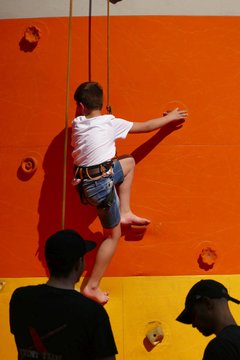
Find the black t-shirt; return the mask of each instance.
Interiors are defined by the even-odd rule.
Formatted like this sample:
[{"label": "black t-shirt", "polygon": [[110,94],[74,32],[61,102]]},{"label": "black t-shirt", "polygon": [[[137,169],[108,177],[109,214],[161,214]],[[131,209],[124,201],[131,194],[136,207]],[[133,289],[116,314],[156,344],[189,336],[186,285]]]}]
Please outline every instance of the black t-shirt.
[{"label": "black t-shirt", "polygon": [[118,353],[112,332],[108,315],[103,306],[85,297],[75,290],[68,290],[56,288],[43,284],[42,285],[22,287],[15,290],[10,301],[10,328],[15,337],[15,341],[18,349],[18,359],[25,360],[31,359],[48,360],[90,360],[100,357],[112,356]]},{"label": "black t-shirt", "polygon": [[203,360],[240,360],[240,326],[235,325],[231,325],[226,327],[212,340],[210,342],[207,346],[204,353]]}]

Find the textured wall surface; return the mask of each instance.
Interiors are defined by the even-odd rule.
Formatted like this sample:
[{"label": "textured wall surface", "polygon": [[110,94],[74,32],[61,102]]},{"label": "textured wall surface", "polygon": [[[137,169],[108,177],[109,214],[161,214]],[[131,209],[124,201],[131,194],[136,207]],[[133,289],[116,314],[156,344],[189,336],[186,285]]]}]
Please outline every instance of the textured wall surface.
[{"label": "textured wall surface", "polygon": [[[239,96],[239,78],[240,27],[238,17],[146,17],[115,17],[111,18],[110,97],[113,113],[117,116],[136,121],[142,121],[159,116],[166,110],[179,106],[189,109],[189,117],[184,126],[171,132],[161,131],[154,134],[132,135],[118,144],[118,154],[132,152],[137,162],[135,178],[132,194],[132,207],[135,212],[153,220],[141,241],[128,241],[123,237],[115,258],[107,272],[108,276],[199,274],[208,271],[219,274],[239,273],[239,263],[236,258],[239,248],[239,203],[240,199],[239,178],[239,111],[237,107]],[[43,276],[45,272],[41,264],[44,241],[49,234],[61,227],[63,194],[63,178],[68,56],[68,18],[63,18],[39,19],[1,20],[0,25],[3,36],[1,57],[2,91],[0,99],[2,112],[1,153],[1,164],[4,174],[2,178],[1,209],[2,225],[0,231],[3,257],[0,266],[2,276]],[[91,54],[89,58],[89,18],[73,18],[68,115],[69,128],[75,111],[75,105],[72,99],[73,93],[79,83],[89,78],[100,81],[107,92],[107,80],[106,17],[95,17],[91,19]],[[72,170],[71,149],[68,141],[65,226],[76,228],[86,237],[101,241],[101,229],[93,208],[81,205],[75,190],[71,185]],[[22,40],[25,29],[32,25],[39,30],[40,39],[33,50],[26,48]],[[21,161],[29,157],[37,160],[37,171],[29,174],[21,170]]]}]

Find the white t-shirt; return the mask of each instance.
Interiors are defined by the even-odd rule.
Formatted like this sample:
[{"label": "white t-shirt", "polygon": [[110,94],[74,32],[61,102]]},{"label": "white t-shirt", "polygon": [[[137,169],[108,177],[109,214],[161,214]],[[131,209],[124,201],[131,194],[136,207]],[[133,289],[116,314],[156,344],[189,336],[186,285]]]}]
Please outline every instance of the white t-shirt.
[{"label": "white t-shirt", "polygon": [[101,115],[96,117],[87,119],[85,116],[79,116],[72,121],[72,145],[74,149],[72,153],[75,165],[80,166],[90,166],[102,163],[114,157],[116,153],[116,149],[115,140],[119,138],[125,138],[133,125],[133,122],[127,121],[123,119],[116,118],[112,115]]}]

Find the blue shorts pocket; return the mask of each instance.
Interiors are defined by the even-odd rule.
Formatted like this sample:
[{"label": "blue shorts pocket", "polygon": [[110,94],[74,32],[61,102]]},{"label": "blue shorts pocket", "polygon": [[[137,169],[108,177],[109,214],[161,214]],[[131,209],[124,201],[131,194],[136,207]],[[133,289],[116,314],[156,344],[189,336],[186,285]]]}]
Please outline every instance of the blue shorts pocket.
[{"label": "blue shorts pocket", "polygon": [[[114,184],[111,176],[108,177],[103,177],[100,179],[95,181],[93,180],[84,180],[82,186],[84,194],[84,196],[88,202],[90,204],[97,207],[102,207],[111,206],[111,201],[112,193],[114,198]],[[108,202],[110,203],[108,206]]]}]

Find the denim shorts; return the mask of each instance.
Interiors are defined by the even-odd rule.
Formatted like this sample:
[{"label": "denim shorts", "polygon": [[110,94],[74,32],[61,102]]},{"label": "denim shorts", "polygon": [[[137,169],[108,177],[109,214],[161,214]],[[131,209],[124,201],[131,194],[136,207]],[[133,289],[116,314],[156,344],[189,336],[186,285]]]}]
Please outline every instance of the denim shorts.
[{"label": "denim shorts", "polygon": [[82,188],[84,196],[88,203],[96,207],[99,218],[104,229],[105,228],[113,228],[120,223],[120,217],[119,200],[118,195],[116,191],[115,185],[121,184],[124,180],[124,176],[122,168],[119,160],[115,160],[113,164],[113,174],[106,177],[103,177],[97,180],[84,179],[83,181]]}]

